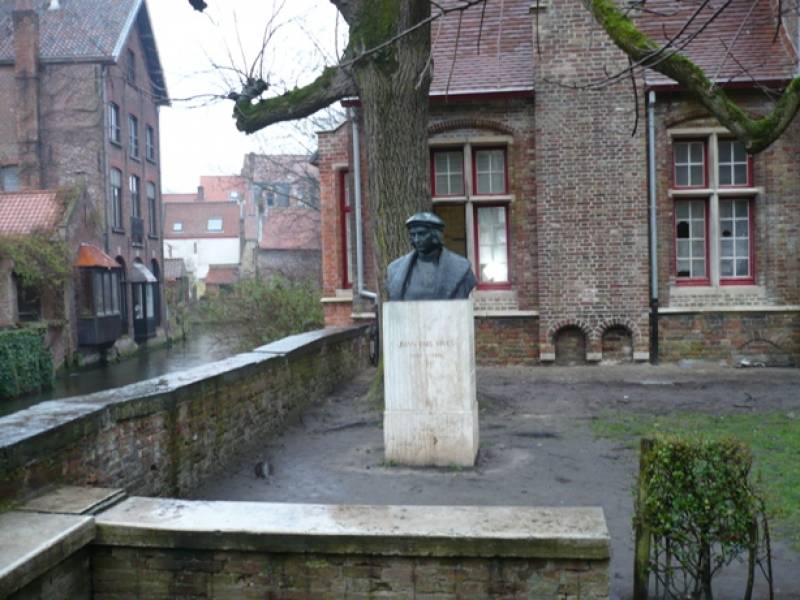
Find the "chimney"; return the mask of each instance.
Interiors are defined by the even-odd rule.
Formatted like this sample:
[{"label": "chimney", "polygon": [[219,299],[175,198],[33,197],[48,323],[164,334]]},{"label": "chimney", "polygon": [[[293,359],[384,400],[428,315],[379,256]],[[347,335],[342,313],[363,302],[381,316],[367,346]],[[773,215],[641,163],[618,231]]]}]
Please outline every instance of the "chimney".
[{"label": "chimney", "polygon": [[31,0],[17,0],[13,16],[13,30],[15,58],[14,62],[16,93],[16,126],[20,179],[21,189],[38,189],[42,186],[39,131],[39,82],[38,65],[39,43],[39,19]]},{"label": "chimney", "polygon": [[204,201],[204,187],[201,185],[197,187],[197,201]]}]

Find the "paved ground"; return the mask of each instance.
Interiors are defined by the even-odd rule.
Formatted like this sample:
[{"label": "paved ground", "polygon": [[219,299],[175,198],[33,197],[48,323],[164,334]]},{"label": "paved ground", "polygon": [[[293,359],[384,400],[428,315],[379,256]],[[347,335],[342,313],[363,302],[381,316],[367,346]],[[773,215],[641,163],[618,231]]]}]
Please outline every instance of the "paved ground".
[{"label": "paved ground", "polygon": [[[363,398],[373,372],[369,371],[309,411],[277,441],[247,456],[231,474],[196,491],[194,498],[289,502],[381,504],[531,505],[552,506],[603,505],[613,542],[612,598],[629,598],[633,543],[631,529],[633,477],[637,468],[637,455],[627,447],[593,436],[589,422],[605,409],[621,409],[656,414],[677,410],[701,410],[715,413],[745,411],[791,410],[800,408],[800,369],[737,369],[676,365],[666,366],[507,368],[482,368],[478,370],[481,446],[477,468],[464,470],[403,468],[384,464],[380,412]],[[800,599],[800,556],[779,540],[774,547],[777,599]],[[740,598],[743,566],[733,566],[715,586],[717,599]],[[254,465],[266,458],[273,468],[267,479],[255,477]]]}]

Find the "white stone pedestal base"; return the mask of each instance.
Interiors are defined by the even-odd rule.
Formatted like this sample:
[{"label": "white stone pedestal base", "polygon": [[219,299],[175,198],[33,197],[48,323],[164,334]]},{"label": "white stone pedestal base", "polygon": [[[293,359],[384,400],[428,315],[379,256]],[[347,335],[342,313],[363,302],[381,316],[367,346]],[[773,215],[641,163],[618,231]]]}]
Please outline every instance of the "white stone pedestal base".
[{"label": "white stone pedestal base", "polygon": [[423,466],[474,466],[479,440],[478,411],[476,396],[473,305],[471,300],[444,300],[440,301],[388,302],[383,305],[383,350],[385,393],[384,438],[386,460],[400,464]]}]

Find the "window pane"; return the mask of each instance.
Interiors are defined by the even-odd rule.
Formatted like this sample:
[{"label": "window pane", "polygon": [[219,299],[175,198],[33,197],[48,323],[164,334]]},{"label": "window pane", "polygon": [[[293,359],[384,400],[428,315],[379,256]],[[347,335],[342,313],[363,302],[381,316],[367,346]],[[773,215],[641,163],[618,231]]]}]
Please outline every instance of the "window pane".
[{"label": "window pane", "polygon": [[720,245],[720,250],[721,256],[726,257],[731,257],[733,248],[733,240],[729,239],[721,240]]},{"label": "window pane", "polygon": [[493,173],[491,177],[491,188],[494,193],[502,193],[504,190],[504,173]]},{"label": "window pane", "polygon": [[747,178],[747,164],[735,164],[734,167],[734,179],[733,183],[737,185],[745,185],[748,183]]},{"label": "window pane", "polygon": [[501,149],[483,150],[477,149],[475,152],[475,159],[477,187],[476,193],[481,194],[501,194],[505,193],[505,151]]},{"label": "window pane", "polygon": [[435,189],[436,195],[463,195],[464,191],[463,174],[463,153],[458,149],[457,151],[438,151],[434,153],[434,167]]},{"label": "window pane", "polygon": [[698,260],[692,260],[692,277],[705,277],[706,275],[705,264],[705,260],[702,259]]},{"label": "window pane", "polygon": [[735,237],[748,237],[748,232],[749,224],[747,219],[741,219],[736,221],[735,228]]},{"label": "window pane", "polygon": [[681,219],[688,218],[690,214],[690,205],[685,202],[677,202],[676,205],[676,216]]},{"label": "window pane", "polygon": [[726,140],[720,140],[718,144],[719,153],[719,157],[720,163],[727,163],[731,161],[731,157],[732,147],[731,142]]},{"label": "window pane", "polygon": [[682,163],[684,164],[688,162],[688,144],[679,142],[675,144],[675,157],[676,163]]},{"label": "window pane", "polygon": [[482,151],[476,151],[476,162],[477,168],[479,172],[486,172],[490,170],[490,156],[488,152]]},{"label": "window pane", "polygon": [[733,154],[733,160],[737,162],[742,162],[746,161],[747,156],[745,150],[744,145],[738,141],[732,142]]},{"label": "window pane", "polygon": [[692,258],[705,257],[705,241],[692,241],[691,244]]},{"label": "window pane", "polygon": [[465,206],[462,204],[435,204],[433,212],[445,222],[444,237],[444,244],[446,248],[462,256],[466,257],[466,225]]},{"label": "window pane", "polygon": [[723,277],[729,277],[733,276],[733,259],[725,259],[720,261],[720,275]]},{"label": "window pane", "polygon": [[691,220],[691,238],[704,238],[705,232],[704,222],[699,220]]},{"label": "window pane", "polygon": [[731,237],[733,232],[733,220],[725,219],[720,221],[720,233],[721,237]]},{"label": "window pane", "polygon": [[676,186],[689,186],[689,170],[687,166],[676,166]]},{"label": "window pane", "polygon": [[732,215],[732,203],[724,201],[720,203],[720,216],[723,218],[730,218]]},{"label": "window pane", "polygon": [[464,185],[463,176],[461,172],[450,174],[449,189],[449,195],[464,195]]},{"label": "window pane", "polygon": [[698,186],[703,185],[703,166],[691,166],[691,178],[690,185],[694,186]]},{"label": "window pane", "polygon": [[691,163],[703,163],[703,144],[700,142],[690,142],[691,156]]},{"label": "window pane", "polygon": [[748,209],[748,200],[735,200],[735,212],[737,217],[742,217],[747,215]]},{"label": "window pane", "polygon": [[98,315],[102,314],[104,310],[103,301],[103,286],[101,273],[97,271],[92,271],[92,285],[94,304],[94,314]]},{"label": "window pane", "polygon": [[118,313],[120,312],[119,293],[119,274],[115,272],[112,275],[112,302],[113,312]]},{"label": "window pane", "polygon": [[729,167],[724,165],[720,165],[719,174],[719,185],[731,185],[732,181],[731,180],[731,172]]},{"label": "window pane", "polygon": [[445,173],[437,173],[435,176],[435,189],[437,194],[442,195],[446,195],[449,188],[448,182],[450,177]]},{"label": "window pane", "polygon": [[736,256],[740,258],[748,256],[749,252],[749,243],[747,239],[736,239],[735,244]]},{"label": "window pane", "polygon": [[745,277],[749,274],[748,263],[749,265],[749,260],[745,258],[737,258],[736,263],[736,277]]},{"label": "window pane", "polygon": [[677,251],[678,257],[682,258],[689,257],[690,255],[691,242],[688,240],[678,240],[677,245]]},{"label": "window pane", "polygon": [[677,267],[677,273],[678,277],[690,277],[691,271],[690,267],[691,261],[689,260],[678,260]]},{"label": "window pane", "polygon": [[479,250],[479,276],[481,281],[488,283],[506,282],[508,278],[507,253],[507,244],[505,240],[505,206],[498,207],[479,207],[477,211],[478,221],[478,230],[480,243]]}]

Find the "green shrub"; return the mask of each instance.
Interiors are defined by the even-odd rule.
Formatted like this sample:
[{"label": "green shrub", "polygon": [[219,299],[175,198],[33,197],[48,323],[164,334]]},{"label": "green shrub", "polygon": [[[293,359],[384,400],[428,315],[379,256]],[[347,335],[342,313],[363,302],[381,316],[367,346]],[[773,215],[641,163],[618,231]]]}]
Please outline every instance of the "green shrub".
[{"label": "green shrub", "polygon": [[45,327],[26,327],[19,329],[12,329],[0,331],[0,400],[15,397],[27,393],[51,387],[53,380],[52,358],[44,342]]},{"label": "green shrub", "polygon": [[222,325],[228,336],[238,338],[239,349],[250,349],[289,335],[320,328],[324,322],[319,290],[311,284],[294,282],[281,277],[273,277],[269,279],[249,278],[241,280],[229,290],[222,290],[218,296],[203,299],[199,304],[199,319],[207,323]]},{"label": "green shrub", "polygon": [[749,555],[749,576],[744,598],[749,597],[760,545],[766,546],[768,564],[769,558],[768,531],[761,498],[750,480],[752,457],[748,447],[734,439],[711,440],[670,436],[643,441],[634,525],[637,531],[637,557],[643,536],[649,536],[649,555],[646,567],[656,578],[656,589],[664,591],[664,597],[712,598],[712,577],[723,567],[745,554]]}]

